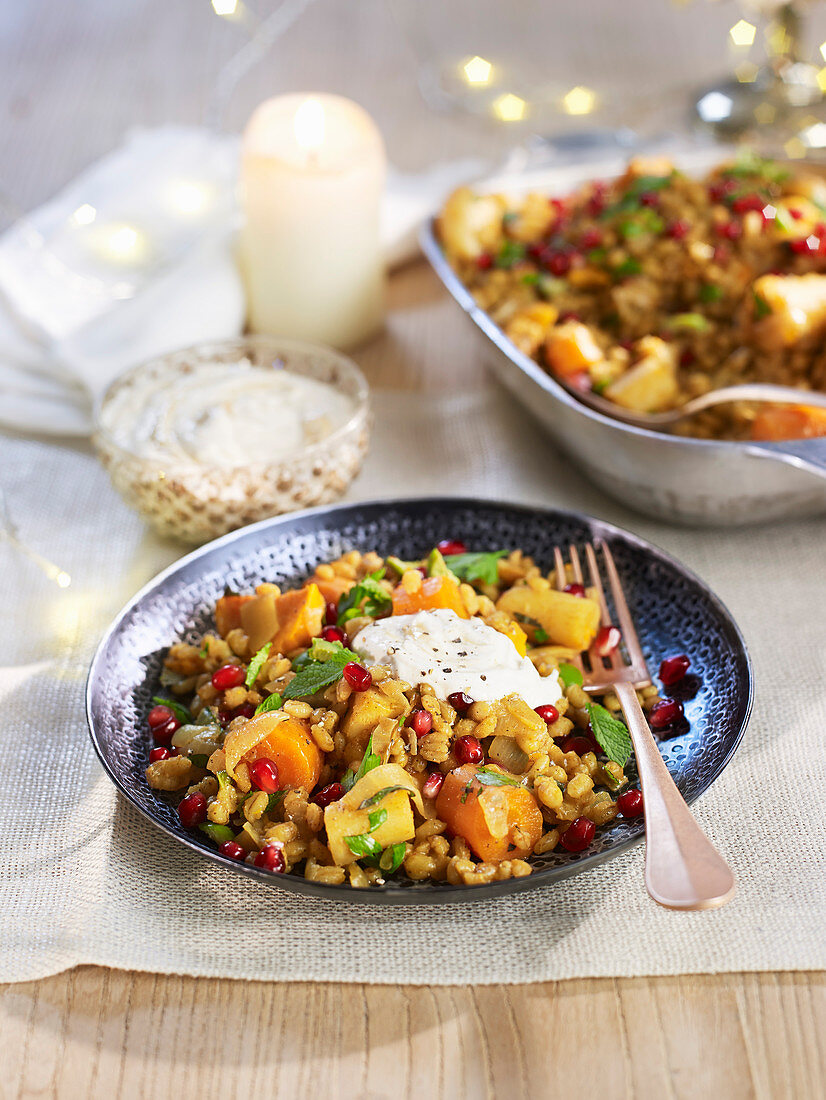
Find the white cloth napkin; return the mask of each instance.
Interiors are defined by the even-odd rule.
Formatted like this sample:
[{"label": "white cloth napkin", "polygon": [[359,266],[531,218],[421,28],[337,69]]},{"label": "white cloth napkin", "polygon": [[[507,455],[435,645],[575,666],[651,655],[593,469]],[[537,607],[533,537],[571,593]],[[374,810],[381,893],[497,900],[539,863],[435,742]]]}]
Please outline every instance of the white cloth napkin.
[{"label": "white cloth napkin", "polygon": [[[89,435],[94,401],[122,371],[139,362],[189,344],[232,337],[241,332],[246,314],[243,290],[232,252],[238,213],[234,191],[238,173],[239,139],[198,128],[166,126],[129,133],[122,146],[93,165],[49,202],[15,224],[0,240],[0,424],[19,430],[62,435]],[[416,253],[416,226],[455,184],[483,171],[483,162],[468,160],[442,165],[422,175],[410,176],[391,170],[383,219],[383,241],[388,265],[397,265]]]}]

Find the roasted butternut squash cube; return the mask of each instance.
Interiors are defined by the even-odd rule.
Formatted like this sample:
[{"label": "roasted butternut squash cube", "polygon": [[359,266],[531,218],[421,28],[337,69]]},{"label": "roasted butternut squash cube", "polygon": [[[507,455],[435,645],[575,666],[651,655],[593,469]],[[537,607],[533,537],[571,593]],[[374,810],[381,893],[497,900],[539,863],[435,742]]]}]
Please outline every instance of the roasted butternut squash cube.
[{"label": "roasted butternut squash cube", "polygon": [[752,424],[751,435],[754,440],[765,441],[778,441],[821,437],[826,436],[826,410],[817,407],[795,406],[768,406],[759,411]]},{"label": "roasted butternut squash cube", "polygon": [[[346,866],[361,857],[353,852],[347,841],[347,837],[369,834],[381,849],[413,839],[415,829],[410,795],[405,791],[393,791],[368,808],[362,809],[349,808],[340,801],[332,803],[326,807],[324,817],[328,846],[336,866]],[[370,833],[369,815],[380,810],[386,811],[387,819]]]},{"label": "roasted butternut squash cube", "polygon": [[226,638],[230,631],[241,627],[241,609],[243,605],[256,597],[249,595],[228,595],[218,599],[216,603],[215,616],[217,631],[222,638]]},{"label": "roasted butternut squash cube", "polygon": [[766,347],[784,346],[789,348],[806,337],[813,336],[826,325],[826,275],[812,273],[803,275],[764,275],[754,281],[753,288],[755,293],[768,307],[771,313],[755,325],[759,341]]},{"label": "roasted butternut squash cube", "polygon": [[351,696],[349,708],[341,722],[341,728],[348,741],[353,741],[361,748],[365,747],[371,733],[383,718],[399,718],[403,712],[402,708],[376,689],[372,688],[364,692],[357,693]]},{"label": "roasted butternut squash cube", "polygon": [[272,652],[289,653],[309,645],[313,638],[321,634],[326,602],[316,584],[310,583],[299,589],[287,592],[277,597],[269,593],[258,595],[242,606],[240,612],[241,623],[249,638],[251,652],[255,652],[268,642],[272,643]]},{"label": "roasted butternut squash cube", "polygon": [[600,622],[600,609],[597,601],[552,589],[535,590],[526,586],[509,588],[500,597],[496,606],[513,615],[521,615],[539,622],[553,644],[568,647],[578,652],[587,649],[595,638]]},{"label": "roasted butternut squash cube", "polygon": [[439,575],[425,578],[417,591],[410,593],[400,584],[392,591],[392,615],[405,615],[424,610],[448,609],[454,611],[460,618],[468,618],[469,616],[462,600],[458,585],[450,575]]},{"label": "roasted butternut squash cube", "polygon": [[545,343],[546,357],[553,372],[563,377],[572,376],[588,370],[596,364],[601,362],[604,356],[589,327],[581,322],[567,321],[553,327],[548,334]]},{"label": "roasted butternut squash cube", "polygon": [[649,336],[637,341],[637,350],[643,357],[604,390],[605,397],[624,408],[642,412],[657,412],[673,407],[678,396],[676,351],[669,344],[657,337]]},{"label": "roasted butternut squash cube", "polygon": [[[436,802],[437,815],[446,823],[453,834],[464,838],[478,858],[487,862],[499,862],[507,858],[525,858],[542,835],[543,817],[534,796],[523,786],[504,785],[500,786],[482,785],[476,775],[476,765],[465,765],[446,775]],[[504,773],[505,777],[514,780],[518,778]]]}]

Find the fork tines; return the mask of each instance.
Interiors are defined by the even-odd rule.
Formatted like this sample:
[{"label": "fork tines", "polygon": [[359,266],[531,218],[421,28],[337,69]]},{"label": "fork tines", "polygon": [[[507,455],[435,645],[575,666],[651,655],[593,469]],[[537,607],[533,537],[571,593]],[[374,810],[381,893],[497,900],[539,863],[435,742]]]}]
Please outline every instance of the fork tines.
[{"label": "fork tines", "polygon": [[[595,590],[600,609],[601,628],[617,627],[628,659],[624,659],[620,645],[613,648],[605,658],[598,650],[599,636],[588,652],[588,665],[580,660],[584,678],[584,686],[593,690],[606,689],[620,680],[643,686],[651,682],[638,637],[611,551],[604,539],[596,539],[596,545],[586,542],[580,550],[575,544],[568,547],[571,572],[575,583]],[[553,551],[556,585],[561,591],[568,582],[563,553],[557,546]],[[597,554],[597,550],[601,551],[617,622],[612,618],[602,581]],[[582,555],[585,559],[587,571],[583,570]]]}]

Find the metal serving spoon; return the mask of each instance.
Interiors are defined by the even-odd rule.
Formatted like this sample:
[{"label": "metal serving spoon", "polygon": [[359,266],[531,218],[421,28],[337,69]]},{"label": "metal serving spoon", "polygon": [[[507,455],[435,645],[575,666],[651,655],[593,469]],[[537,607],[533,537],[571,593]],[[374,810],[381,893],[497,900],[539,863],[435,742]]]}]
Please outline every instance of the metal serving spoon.
[{"label": "metal serving spoon", "polygon": [[642,428],[658,428],[668,426],[705,409],[721,404],[737,401],[748,401],[803,405],[826,409],[826,394],[773,384],[759,384],[755,383],[725,387],[714,390],[690,400],[678,408],[656,413],[641,413],[626,409],[595,393],[585,393],[569,388],[569,392],[583,402],[596,410],[617,420]]}]

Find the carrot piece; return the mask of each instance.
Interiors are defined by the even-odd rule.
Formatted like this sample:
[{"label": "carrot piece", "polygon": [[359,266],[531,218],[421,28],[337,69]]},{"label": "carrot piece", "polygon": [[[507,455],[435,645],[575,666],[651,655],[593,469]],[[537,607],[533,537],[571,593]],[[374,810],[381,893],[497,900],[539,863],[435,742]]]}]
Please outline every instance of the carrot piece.
[{"label": "carrot piece", "polygon": [[289,591],[277,597],[269,593],[257,596],[243,606],[240,613],[241,623],[249,638],[250,651],[254,653],[268,642],[272,642],[272,652],[289,653],[307,646],[321,632],[326,602],[318,587],[311,583],[300,589]]},{"label": "carrot piece", "polygon": [[307,583],[315,584],[321,592],[326,602],[331,602],[338,604],[341,596],[348,592],[357,582],[353,579],[337,576],[331,579],[318,577],[315,573]]},{"label": "carrot piece", "polygon": [[225,638],[230,631],[241,627],[241,607],[247,602],[255,598],[249,595],[228,595],[218,599],[216,603],[215,614],[216,627],[220,637]]},{"label": "carrot piece", "polygon": [[[446,823],[452,833],[465,839],[477,857],[486,862],[498,862],[507,858],[524,858],[530,853],[542,834],[543,822],[542,814],[533,795],[523,786],[483,786],[476,777],[477,766],[465,765],[446,774],[436,802],[436,815]],[[514,844],[512,833],[517,826],[523,839],[521,844]]]},{"label": "carrot piece", "polygon": [[757,441],[778,441],[811,438],[826,436],[826,411],[815,407],[797,406],[777,406],[764,408],[756,415],[752,425],[752,438]]},{"label": "carrot piece", "polygon": [[392,597],[393,605],[393,615],[401,615],[412,614],[422,610],[450,609],[462,618],[470,618],[462,600],[458,586],[451,576],[440,575],[422,579],[422,584],[416,592],[410,593],[400,584],[394,589]]},{"label": "carrot piece", "polygon": [[256,732],[264,732],[264,736],[251,748],[246,751],[242,758],[247,764],[261,758],[271,759],[278,767],[279,787],[302,788],[311,792],[318,782],[323,764],[323,754],[310,734],[309,723],[292,717],[286,720],[277,712],[266,712],[249,720],[243,731],[253,733],[252,726],[260,727]]}]

